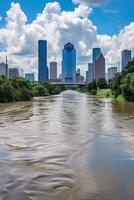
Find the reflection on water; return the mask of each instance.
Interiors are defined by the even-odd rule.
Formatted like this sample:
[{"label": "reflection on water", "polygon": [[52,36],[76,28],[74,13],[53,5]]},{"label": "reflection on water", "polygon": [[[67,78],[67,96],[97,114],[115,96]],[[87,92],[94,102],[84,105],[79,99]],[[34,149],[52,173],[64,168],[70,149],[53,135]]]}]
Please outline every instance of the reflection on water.
[{"label": "reflection on water", "polygon": [[22,102],[11,104],[0,104],[0,199],[3,200],[55,200],[132,200],[134,199],[134,109],[134,103],[119,103],[103,98],[93,97],[73,91],[65,91],[59,95],[51,97],[35,98],[33,102]]}]

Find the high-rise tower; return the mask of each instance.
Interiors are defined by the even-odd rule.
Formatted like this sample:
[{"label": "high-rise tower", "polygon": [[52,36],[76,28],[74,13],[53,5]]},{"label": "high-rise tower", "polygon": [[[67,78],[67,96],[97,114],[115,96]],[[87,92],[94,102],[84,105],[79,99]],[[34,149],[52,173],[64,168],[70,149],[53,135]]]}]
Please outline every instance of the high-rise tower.
[{"label": "high-rise tower", "polygon": [[48,79],[48,74],[47,59],[47,41],[45,40],[39,40],[38,43],[38,79],[39,83],[41,81],[47,81]]},{"label": "high-rise tower", "polygon": [[73,44],[69,43],[67,43],[64,47],[63,51],[62,52],[62,82],[65,83],[72,83],[76,82],[76,51]]},{"label": "high-rise tower", "polygon": [[130,60],[131,62],[131,51],[126,49],[122,51],[121,54],[122,65],[120,66],[122,66],[122,70],[124,70],[124,69],[127,65]]},{"label": "high-rise tower", "polygon": [[100,48],[94,48],[93,51],[93,77],[94,79],[105,78],[105,59],[102,53]]}]

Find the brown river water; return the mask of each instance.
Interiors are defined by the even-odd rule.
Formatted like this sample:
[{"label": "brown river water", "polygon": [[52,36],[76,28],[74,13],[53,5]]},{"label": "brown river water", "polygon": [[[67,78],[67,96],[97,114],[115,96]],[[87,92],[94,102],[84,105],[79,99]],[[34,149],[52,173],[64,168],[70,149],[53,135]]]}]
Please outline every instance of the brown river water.
[{"label": "brown river water", "polygon": [[134,200],[134,103],[119,103],[108,99],[90,96],[73,91],[68,90],[59,95],[40,98],[36,98],[31,102],[21,102],[9,104],[0,104],[0,200]]}]

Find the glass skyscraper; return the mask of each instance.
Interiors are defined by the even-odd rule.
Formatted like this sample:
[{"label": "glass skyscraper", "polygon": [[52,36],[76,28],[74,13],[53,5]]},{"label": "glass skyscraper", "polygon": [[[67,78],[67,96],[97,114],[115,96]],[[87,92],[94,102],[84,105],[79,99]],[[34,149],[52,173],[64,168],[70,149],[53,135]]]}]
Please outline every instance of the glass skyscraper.
[{"label": "glass skyscraper", "polygon": [[105,59],[102,53],[100,48],[94,48],[93,51],[93,77],[94,79],[105,78]]},{"label": "glass skyscraper", "polygon": [[101,52],[101,49],[99,48],[93,48],[93,62],[96,61]]},{"label": "glass skyscraper", "polygon": [[50,75],[50,80],[53,81],[57,79],[57,62],[50,62],[50,71],[49,69]]},{"label": "glass skyscraper", "polygon": [[122,70],[124,70],[124,69],[127,65],[129,61],[130,63],[131,59],[131,50],[128,50],[126,49],[121,52],[122,56],[121,54],[122,60]]},{"label": "glass skyscraper", "polygon": [[76,51],[73,44],[69,43],[67,43],[64,47],[63,51],[62,52],[62,82],[65,83],[75,83],[76,81]]},{"label": "glass skyscraper", "polygon": [[38,81],[47,81],[48,79],[48,74],[47,59],[47,41],[45,40],[39,40],[38,43]]},{"label": "glass skyscraper", "polygon": [[88,80],[89,82],[93,80],[93,63],[89,63],[88,66]]}]

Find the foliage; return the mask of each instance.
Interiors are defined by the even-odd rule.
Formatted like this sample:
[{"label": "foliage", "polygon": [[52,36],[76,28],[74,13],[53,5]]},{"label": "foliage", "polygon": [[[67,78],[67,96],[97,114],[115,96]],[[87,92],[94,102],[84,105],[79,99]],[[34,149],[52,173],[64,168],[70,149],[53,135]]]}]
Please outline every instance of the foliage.
[{"label": "foliage", "polygon": [[122,95],[124,96],[126,100],[130,101],[134,101],[134,73],[129,73],[124,77],[122,78],[122,82],[121,86],[120,86],[122,91]]},{"label": "foliage", "polygon": [[113,79],[112,80],[111,86],[112,92],[115,97],[117,97],[122,94],[121,87],[120,88],[121,82],[121,78],[122,78],[121,74],[117,73]]},{"label": "foliage", "polygon": [[29,81],[23,78],[11,77],[13,78],[7,78],[4,76],[0,76],[0,102],[5,102],[20,101],[25,101],[30,100],[34,97],[32,96],[46,96],[51,95],[58,94],[65,89],[63,85],[52,85],[49,83],[44,82],[42,83],[32,85]]},{"label": "foliage", "polygon": [[88,83],[87,86],[87,92],[89,92],[89,93],[93,90],[97,90],[97,83],[95,79],[94,80]]},{"label": "foliage", "polygon": [[42,82],[42,83],[34,85],[33,86],[33,90],[34,96],[46,96],[58,94],[65,89],[63,85],[54,84],[56,85],[54,85],[47,82]]},{"label": "foliage", "polygon": [[113,95],[117,98],[117,97],[121,95],[126,99],[124,100],[130,101],[134,101],[134,61],[129,62],[128,64],[122,73],[119,74],[119,73],[115,75],[115,76],[112,80],[111,87]]},{"label": "foliage", "polygon": [[77,91],[85,93],[86,91],[87,93],[87,86],[85,85],[78,85],[78,87],[76,89]]},{"label": "foliage", "polygon": [[26,80],[27,79],[12,77],[14,78],[7,78],[3,76],[1,76],[0,79],[0,102],[4,102],[19,101],[21,100],[22,101],[30,100],[33,96],[32,88],[30,82]]},{"label": "foliage", "polygon": [[97,94],[97,90],[95,89],[91,89],[90,92],[91,95],[96,95]]},{"label": "foliage", "polygon": [[97,81],[97,88],[101,89],[105,89],[109,86],[107,86],[107,82],[105,78],[99,78]]},{"label": "foliage", "polygon": [[112,92],[111,89],[98,89],[97,91],[97,95],[100,96],[108,98],[113,98]]}]

